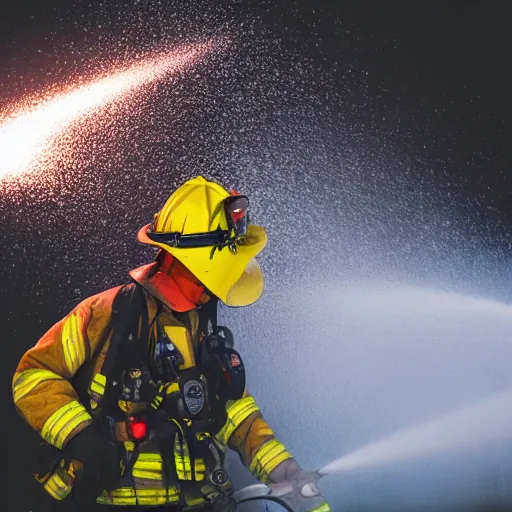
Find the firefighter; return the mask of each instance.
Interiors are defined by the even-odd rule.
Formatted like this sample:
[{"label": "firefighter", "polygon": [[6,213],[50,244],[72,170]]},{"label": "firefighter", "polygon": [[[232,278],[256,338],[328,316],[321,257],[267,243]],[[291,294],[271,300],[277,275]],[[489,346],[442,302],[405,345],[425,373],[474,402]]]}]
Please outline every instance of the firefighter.
[{"label": "firefighter", "polygon": [[231,495],[234,490],[224,463],[226,447],[235,450],[251,473],[264,484],[291,484],[297,511],[331,511],[318,490],[314,475],[304,472],[272,431],[245,385],[245,369],[241,355],[235,349],[230,329],[217,325],[217,301],[230,306],[246,306],[258,300],[263,290],[263,275],[255,258],[267,243],[264,229],[248,221],[248,198],[199,176],[184,183],[171,195],[152,223],[140,228],[138,241],[160,248],[155,262],[130,271],[130,282],[89,297],[55,325],[22,358],[13,377],[13,397],[18,412],[43,439],[42,458],[33,473],[51,497],[61,501],[71,494],[78,507],[88,511],[94,506],[103,511],[134,507],[138,510],[237,510]]}]

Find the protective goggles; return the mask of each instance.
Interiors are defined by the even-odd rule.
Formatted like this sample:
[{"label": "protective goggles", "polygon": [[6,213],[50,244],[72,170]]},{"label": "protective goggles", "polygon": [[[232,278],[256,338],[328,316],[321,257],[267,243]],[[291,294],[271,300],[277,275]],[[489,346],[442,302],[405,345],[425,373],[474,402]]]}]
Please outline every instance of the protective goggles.
[{"label": "protective goggles", "polygon": [[182,234],[178,232],[158,233],[154,233],[150,228],[147,232],[147,235],[151,240],[168,245],[172,247],[187,248],[208,247],[212,246],[220,250],[224,247],[229,246],[231,251],[236,251],[236,244],[241,238],[247,234],[249,219],[248,211],[249,207],[249,200],[247,196],[241,195],[233,195],[226,198],[222,203],[227,221],[228,229],[223,231],[220,227],[216,230],[211,232],[191,234]]}]

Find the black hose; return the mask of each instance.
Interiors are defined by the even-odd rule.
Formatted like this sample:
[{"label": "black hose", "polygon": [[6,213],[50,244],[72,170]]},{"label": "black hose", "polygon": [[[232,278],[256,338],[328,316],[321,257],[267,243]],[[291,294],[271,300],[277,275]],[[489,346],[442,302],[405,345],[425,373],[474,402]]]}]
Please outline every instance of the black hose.
[{"label": "black hose", "polygon": [[281,506],[289,512],[295,512],[290,506],[290,505],[281,499],[277,497],[267,496],[257,496],[259,497],[254,497],[243,499],[237,502],[237,504],[240,504],[246,502],[263,500],[275,502]]}]

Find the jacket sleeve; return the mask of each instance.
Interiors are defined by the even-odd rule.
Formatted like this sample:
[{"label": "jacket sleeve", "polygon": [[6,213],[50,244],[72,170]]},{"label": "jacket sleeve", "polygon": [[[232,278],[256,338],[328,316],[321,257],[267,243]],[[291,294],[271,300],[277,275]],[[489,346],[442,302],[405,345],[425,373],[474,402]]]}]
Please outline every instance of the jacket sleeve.
[{"label": "jacket sleeve", "polygon": [[106,334],[110,319],[112,294],[110,290],[89,298],[82,302],[70,313],[50,329],[39,341],[36,345],[24,354],[15,372],[12,383],[13,398],[17,410],[27,423],[40,434],[45,441],[62,450],[68,441],[90,423],[92,419],[86,408],[80,403],[79,398],[70,381],[81,366],[89,360],[100,342]]},{"label": "jacket sleeve", "polygon": [[226,407],[228,416],[226,423],[216,436],[218,442],[238,452],[243,463],[258,480],[265,483],[269,482],[272,471],[283,462],[293,457],[276,437],[273,431],[265,420],[253,397],[246,392],[241,399],[234,401],[229,401]]}]

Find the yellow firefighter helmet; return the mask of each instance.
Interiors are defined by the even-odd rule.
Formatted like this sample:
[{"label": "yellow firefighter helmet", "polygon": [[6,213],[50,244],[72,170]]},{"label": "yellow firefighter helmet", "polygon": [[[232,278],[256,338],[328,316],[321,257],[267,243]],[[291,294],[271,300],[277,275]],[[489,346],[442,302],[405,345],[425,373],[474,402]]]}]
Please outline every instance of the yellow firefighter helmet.
[{"label": "yellow firefighter helmet", "polygon": [[155,215],[153,223],[142,227],[138,234],[138,240],[143,243],[160,247],[177,259],[200,280],[208,290],[229,306],[243,306],[251,304],[259,299],[263,291],[264,280],[260,267],[255,258],[266,245],[267,237],[264,228],[249,223],[247,212],[248,200],[246,196],[231,194],[220,185],[198,176],[184,183],[168,199],[161,210]]}]

